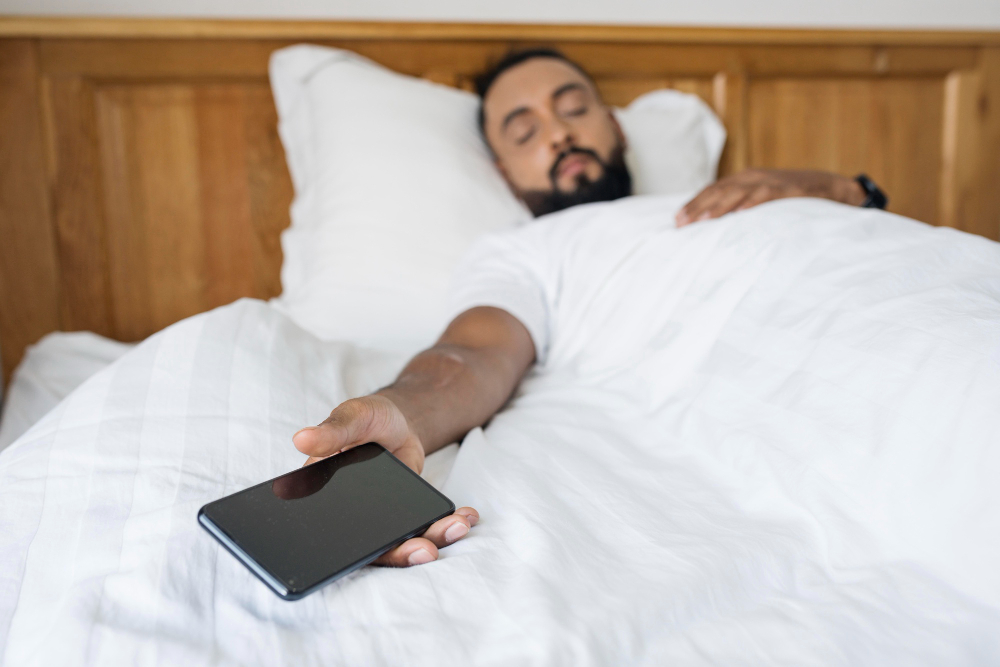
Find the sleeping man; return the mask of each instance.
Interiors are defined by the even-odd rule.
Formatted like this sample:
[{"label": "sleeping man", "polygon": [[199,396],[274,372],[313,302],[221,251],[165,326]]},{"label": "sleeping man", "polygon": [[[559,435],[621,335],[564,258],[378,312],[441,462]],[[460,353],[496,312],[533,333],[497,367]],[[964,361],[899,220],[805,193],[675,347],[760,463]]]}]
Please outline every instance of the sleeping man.
[{"label": "sleeping man", "polygon": [[[615,267],[586,267],[570,285],[552,276],[566,275],[580,246],[596,246],[609,258],[629,256],[630,248],[650,233],[647,214],[640,225],[629,223],[629,208],[656,206],[643,198],[583,207],[577,205],[623,199],[631,195],[631,180],[624,161],[625,139],[610,109],[602,103],[593,81],[582,69],[555,51],[537,50],[511,54],[479,79],[481,130],[507,183],[537,217],[574,207],[572,211],[481,241],[467,256],[453,300],[457,314],[435,345],[412,358],[394,383],[368,396],[349,400],[336,407],[322,424],[296,432],[293,444],[313,461],[369,441],[378,442],[419,473],[426,456],[485,423],[506,404],[531,366],[546,364],[559,346],[558,318],[565,330],[576,314],[594,316],[592,306],[603,281],[610,280]],[[858,206],[885,203],[870,181],[817,172],[750,170],[722,179],[701,191],[670,220],[658,223],[679,227],[785,197],[820,197]],[[439,549],[465,536],[480,518],[474,509],[465,507],[381,557],[379,564],[399,566],[421,564],[437,559]],[[560,350],[563,361],[587,351]],[[626,305],[642,312],[644,295],[635,294],[639,303]]]}]

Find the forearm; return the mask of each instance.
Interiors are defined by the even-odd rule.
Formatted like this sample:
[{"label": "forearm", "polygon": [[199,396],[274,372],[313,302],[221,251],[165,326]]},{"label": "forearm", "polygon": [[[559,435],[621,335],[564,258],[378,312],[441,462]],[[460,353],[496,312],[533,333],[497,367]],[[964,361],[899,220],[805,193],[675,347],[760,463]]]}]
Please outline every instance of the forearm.
[{"label": "forearm", "polygon": [[526,331],[509,315],[495,309],[476,309],[476,313],[467,318],[459,317],[436,345],[413,358],[392,385],[376,392],[392,401],[404,415],[411,429],[420,440],[426,454],[459,440],[470,430],[487,422],[507,402],[534,358],[534,350]]},{"label": "forearm", "polygon": [[439,344],[416,356],[406,367],[394,383],[376,393],[390,399],[402,412],[428,454],[452,442],[458,441],[470,430],[487,422],[507,401],[521,378],[499,358],[485,351],[444,344]]}]

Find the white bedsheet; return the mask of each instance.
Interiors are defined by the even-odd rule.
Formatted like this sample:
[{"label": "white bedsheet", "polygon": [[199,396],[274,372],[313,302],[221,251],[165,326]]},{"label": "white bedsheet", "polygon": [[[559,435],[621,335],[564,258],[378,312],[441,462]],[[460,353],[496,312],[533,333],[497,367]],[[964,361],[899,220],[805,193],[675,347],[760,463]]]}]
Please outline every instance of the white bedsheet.
[{"label": "white bedsheet", "polygon": [[[0,420],[0,452],[26,432],[86,380],[115,361],[132,348],[135,344],[119,342],[87,331],[50,333],[29,348],[14,373],[3,402]],[[447,478],[458,450],[458,445],[450,445],[427,457],[422,476],[438,488]],[[392,364],[399,364],[402,360],[392,352],[385,352],[383,356]]]},{"label": "white bedsheet", "polygon": [[[92,378],[0,456],[0,643],[7,664],[341,664],[345,665],[996,664],[1000,652],[1000,320],[1000,245],[894,218],[801,200],[769,205],[655,240],[670,248],[671,270],[697,272],[702,299],[661,300],[671,283],[650,285],[674,326],[708,322],[701,336],[657,337],[645,358],[595,374],[578,365],[531,376],[505,411],[467,437],[443,489],[456,503],[477,506],[483,519],[467,539],[443,550],[440,561],[409,570],[366,568],[297,603],[281,602],[196,526],[200,505],[301,464],[288,439],[298,427],[318,421],[343,398],[370,390],[392,376],[402,360],[316,340],[261,302],[243,301],[179,323],[147,341]],[[710,249],[761,256],[762,262],[706,263]],[[571,334],[585,348],[590,333],[583,325]]]},{"label": "white bedsheet", "polygon": [[24,357],[14,373],[4,398],[2,414],[0,418],[0,452],[18,438],[85,380],[117,359],[130,349],[132,345],[112,340],[90,332],[55,332],[47,335],[27,349]]}]

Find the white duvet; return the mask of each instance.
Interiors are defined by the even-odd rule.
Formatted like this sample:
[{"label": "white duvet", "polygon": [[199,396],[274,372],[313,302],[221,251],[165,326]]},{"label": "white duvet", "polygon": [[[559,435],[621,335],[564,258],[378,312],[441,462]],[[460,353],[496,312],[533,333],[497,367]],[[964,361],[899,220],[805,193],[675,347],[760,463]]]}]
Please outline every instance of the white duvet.
[{"label": "white duvet", "polygon": [[[0,456],[0,645],[5,664],[569,665],[678,664],[896,665],[997,664],[1000,654],[1000,244],[892,216],[810,200],[791,199],[685,229],[656,231],[611,267],[599,253],[591,259],[614,275],[556,330],[548,366],[529,377],[507,409],[465,439],[443,490],[458,504],[478,507],[483,519],[466,539],[443,550],[440,561],[410,569],[366,568],[294,604],[279,600],[196,525],[196,511],[205,503],[302,464],[289,436],[345,398],[371,390],[392,377],[404,359],[319,341],[261,302],[243,301],[182,322],[153,337],[88,381]],[[633,206],[629,215],[655,215],[655,209]]]}]

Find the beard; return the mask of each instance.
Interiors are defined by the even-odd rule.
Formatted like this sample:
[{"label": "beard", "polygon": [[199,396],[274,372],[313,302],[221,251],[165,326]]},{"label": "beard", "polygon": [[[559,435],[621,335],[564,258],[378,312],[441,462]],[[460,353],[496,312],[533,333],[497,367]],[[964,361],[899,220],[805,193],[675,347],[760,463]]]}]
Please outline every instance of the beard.
[{"label": "beard", "polygon": [[[552,186],[552,190],[529,190],[520,193],[521,198],[536,217],[581,204],[603,201],[610,201],[631,195],[632,191],[632,180],[624,160],[624,147],[619,144],[606,162],[600,158],[596,152],[588,148],[573,147],[566,149],[555,161],[549,173]],[[586,155],[596,160],[602,167],[601,175],[594,181],[582,173],[576,177],[576,187],[572,191],[564,192],[559,189],[557,183],[558,170],[563,160],[574,154]]]}]

